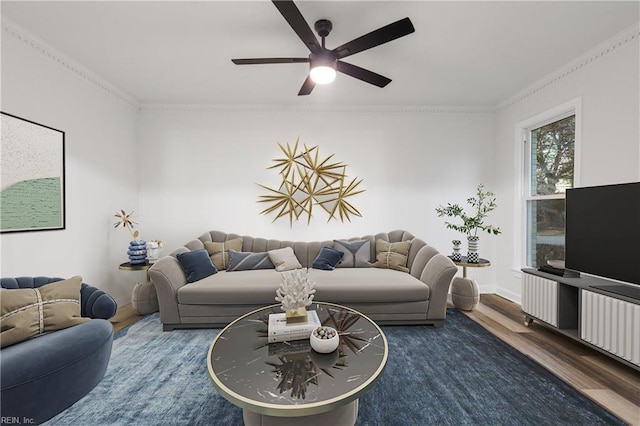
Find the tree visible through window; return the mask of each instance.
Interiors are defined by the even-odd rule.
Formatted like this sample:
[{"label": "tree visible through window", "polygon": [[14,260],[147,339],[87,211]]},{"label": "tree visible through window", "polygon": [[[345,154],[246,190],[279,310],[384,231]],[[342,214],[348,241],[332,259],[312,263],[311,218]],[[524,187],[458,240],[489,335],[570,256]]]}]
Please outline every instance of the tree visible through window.
[{"label": "tree visible through window", "polygon": [[529,147],[528,151],[529,165],[529,190],[526,198],[527,208],[527,264],[535,267],[546,264],[548,260],[564,260],[565,234],[565,190],[574,186],[575,132],[575,114],[573,114],[529,130],[528,138]]}]

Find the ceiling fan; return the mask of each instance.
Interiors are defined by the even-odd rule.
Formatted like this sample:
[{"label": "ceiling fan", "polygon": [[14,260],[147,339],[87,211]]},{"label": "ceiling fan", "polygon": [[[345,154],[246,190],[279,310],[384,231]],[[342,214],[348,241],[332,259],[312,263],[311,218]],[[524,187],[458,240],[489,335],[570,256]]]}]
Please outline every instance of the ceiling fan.
[{"label": "ceiling fan", "polygon": [[276,58],[231,59],[235,65],[275,64],[292,63],[310,63],[310,72],[297,95],[309,95],[317,84],[323,84],[330,83],[336,77],[336,71],[382,88],[391,82],[389,78],[341,60],[346,57],[391,41],[415,32],[413,25],[408,17],[397,21],[359,37],[331,50],[325,48],[325,39],[332,29],[332,24],[329,20],[323,19],[316,21],[314,27],[321,39],[320,44],[310,27],[293,1],[289,0],[271,0],[294,31],[311,52],[308,57]]}]

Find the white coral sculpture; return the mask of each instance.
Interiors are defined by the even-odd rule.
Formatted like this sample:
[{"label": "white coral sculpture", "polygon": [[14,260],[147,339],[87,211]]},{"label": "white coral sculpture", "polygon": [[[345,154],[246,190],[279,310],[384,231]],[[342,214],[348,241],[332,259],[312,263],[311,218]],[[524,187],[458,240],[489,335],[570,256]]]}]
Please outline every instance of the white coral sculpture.
[{"label": "white coral sculpture", "polygon": [[281,277],[282,281],[280,286],[277,290],[275,300],[281,302],[281,309],[292,313],[296,312],[298,308],[305,307],[311,305],[315,293],[314,282],[309,280],[307,272],[301,269],[282,272]]}]

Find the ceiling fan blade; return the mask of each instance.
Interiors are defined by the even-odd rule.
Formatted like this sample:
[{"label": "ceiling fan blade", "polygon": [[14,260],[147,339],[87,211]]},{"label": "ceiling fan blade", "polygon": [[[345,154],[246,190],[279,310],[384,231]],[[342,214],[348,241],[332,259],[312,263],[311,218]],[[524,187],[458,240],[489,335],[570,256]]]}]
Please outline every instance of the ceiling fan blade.
[{"label": "ceiling fan blade", "polygon": [[311,78],[309,74],[304,82],[298,94],[298,96],[300,96],[309,95],[313,90],[315,86],[315,83]]},{"label": "ceiling fan blade", "polygon": [[310,58],[264,58],[242,59],[232,59],[232,62],[237,65],[245,65],[268,64],[295,63],[308,63]]},{"label": "ceiling fan blade", "polygon": [[392,80],[379,74],[373,72],[365,69],[342,61],[337,61],[337,71],[341,72],[355,78],[379,87],[384,87],[392,81]]},{"label": "ceiling fan blade", "polygon": [[280,0],[272,0],[273,3],[294,31],[308,48],[312,52],[316,52],[321,50],[321,46],[312,30],[293,1],[287,0],[288,1]]},{"label": "ceiling fan blade", "polygon": [[413,33],[415,30],[409,18],[407,17],[373,31],[340,46],[331,51],[338,60],[354,54],[371,48],[391,41],[409,34]]}]

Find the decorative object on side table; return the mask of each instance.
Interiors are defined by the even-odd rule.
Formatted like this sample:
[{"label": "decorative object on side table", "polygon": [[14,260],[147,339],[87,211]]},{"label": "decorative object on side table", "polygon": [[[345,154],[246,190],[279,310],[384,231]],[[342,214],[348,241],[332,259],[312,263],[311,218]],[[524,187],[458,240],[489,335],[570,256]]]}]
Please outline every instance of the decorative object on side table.
[{"label": "decorative object on side table", "polygon": [[127,214],[124,209],[119,212],[116,212],[114,216],[119,219],[114,224],[114,228],[123,227],[129,231],[133,238],[129,245],[127,253],[131,265],[141,265],[147,263],[147,258],[146,241],[138,239],[139,231],[133,229],[137,223],[137,222],[132,219],[133,211]]},{"label": "decorative object on side table", "polygon": [[159,259],[161,250],[162,250],[163,246],[163,244],[161,240],[152,240],[147,242],[147,259],[151,261],[154,261]]},{"label": "decorative object on side table", "polygon": [[130,261],[131,265],[141,265],[147,263],[147,258],[146,241],[142,240],[134,240],[129,243],[129,248],[127,253]]},{"label": "decorative object on side table", "polygon": [[439,217],[456,217],[462,219],[462,224],[456,224],[449,222],[445,222],[447,228],[455,230],[466,234],[468,242],[468,263],[478,263],[479,259],[478,249],[479,241],[478,230],[485,231],[490,234],[497,235],[501,233],[500,229],[491,225],[487,225],[484,221],[488,214],[497,207],[495,195],[492,191],[485,191],[483,184],[479,184],[477,188],[476,196],[468,198],[466,201],[474,212],[470,217],[459,204],[453,204],[449,203],[445,206],[439,206],[435,209]]},{"label": "decorative object on side table", "polygon": [[461,245],[461,241],[459,240],[454,240],[452,241],[453,247],[453,252],[451,258],[454,262],[456,261],[460,261],[461,259],[460,249]]},{"label": "decorative object on side table", "polygon": [[330,353],[334,351],[338,348],[339,342],[339,336],[337,332],[334,328],[326,326],[322,326],[315,329],[312,333],[310,337],[310,342],[311,346],[316,352],[323,353]]},{"label": "decorative object on side table", "polygon": [[479,241],[479,237],[474,235],[474,236],[467,236],[468,246],[467,258],[469,263],[478,263],[479,259],[478,250]]},{"label": "decorative object on side table", "polygon": [[315,293],[314,282],[309,280],[306,270],[301,269],[282,272],[281,277],[282,281],[280,286],[277,290],[275,300],[281,302],[281,308],[286,314],[287,323],[298,323],[307,321],[306,306],[311,305]]}]

